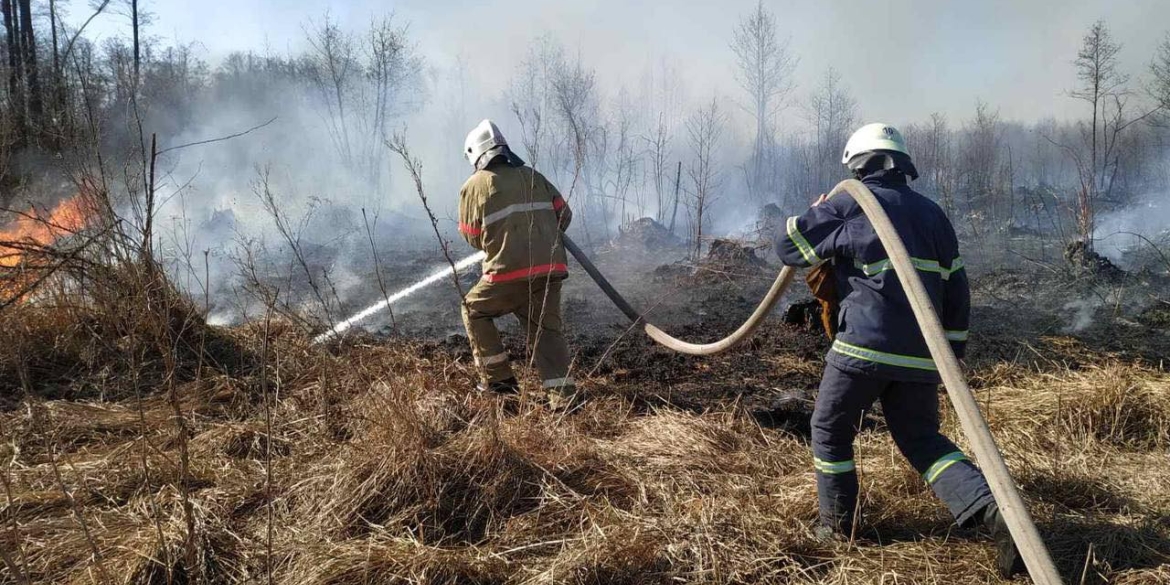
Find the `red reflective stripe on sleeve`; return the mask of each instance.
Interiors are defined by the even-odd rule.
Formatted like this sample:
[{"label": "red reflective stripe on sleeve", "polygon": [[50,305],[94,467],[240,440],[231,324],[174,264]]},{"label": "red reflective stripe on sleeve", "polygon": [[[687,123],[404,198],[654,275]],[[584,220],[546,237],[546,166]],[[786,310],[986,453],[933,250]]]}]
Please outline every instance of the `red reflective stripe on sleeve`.
[{"label": "red reflective stripe on sleeve", "polygon": [[560,196],[556,196],[553,201],[553,206],[554,210],[558,212],[563,209],[566,205],[565,200]]},{"label": "red reflective stripe on sleeve", "polygon": [[483,275],[483,279],[491,283],[503,282],[558,272],[568,272],[567,264],[559,263],[534,266],[528,268],[502,273],[488,273]]},{"label": "red reflective stripe on sleeve", "polygon": [[464,223],[459,223],[459,231],[464,234],[475,236],[481,235],[483,231],[482,228],[477,227],[473,225]]}]

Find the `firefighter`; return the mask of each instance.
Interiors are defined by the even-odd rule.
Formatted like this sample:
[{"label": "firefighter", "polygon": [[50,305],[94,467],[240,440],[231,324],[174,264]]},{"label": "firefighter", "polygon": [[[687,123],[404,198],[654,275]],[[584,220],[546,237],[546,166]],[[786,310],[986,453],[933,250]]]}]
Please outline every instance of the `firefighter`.
[{"label": "firefighter", "polygon": [[468,134],[463,152],[474,169],[460,192],[459,231],[470,245],[485,252],[482,278],[466,295],[461,311],[481,379],[478,389],[504,394],[516,393],[519,387],[494,320],[513,313],[525,329],[528,347],[533,357],[551,408],[558,410],[570,409],[579,403],[577,390],[570,374],[570,355],[562,330],[561,307],[561,284],[567,276],[567,260],[560,234],[571,222],[572,212],[556,187],[512,152],[496,124],[485,119]]},{"label": "firefighter", "polygon": [[[850,196],[827,198],[822,195],[805,214],[789,218],[776,236],[776,251],[785,265],[818,266],[827,273],[817,296],[838,310],[833,338],[811,420],[813,461],[817,480],[820,522],[815,532],[821,539],[852,535],[858,519],[858,482],[852,446],[865,412],[878,399],[895,444],[962,526],[984,525],[995,537],[998,569],[1006,578],[1025,569],[982,473],[957,446],[940,432],[938,393],[940,378],[904,292],[883,247],[866,215]],[[957,356],[962,357],[968,337],[969,287],[955,232],[940,206],[908,186],[918,175],[901,134],[889,125],[879,123],[864,125],[849,138],[841,162],[874,193],[903,239]]]}]

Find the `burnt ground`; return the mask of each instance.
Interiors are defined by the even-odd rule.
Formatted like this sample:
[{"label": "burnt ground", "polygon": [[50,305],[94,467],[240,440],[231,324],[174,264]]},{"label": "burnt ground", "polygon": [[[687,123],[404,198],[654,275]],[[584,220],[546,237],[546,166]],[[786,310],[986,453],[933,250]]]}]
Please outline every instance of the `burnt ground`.
[{"label": "burnt ground", "polygon": [[[781,315],[792,306],[812,301],[806,285],[798,278],[767,324],[744,345],[719,356],[693,358],[660,347],[627,321],[574,261],[564,287],[563,309],[577,380],[594,396],[621,396],[639,409],[669,407],[694,412],[743,410],[761,425],[807,436],[809,418],[829,342],[815,316],[795,325]],[[987,371],[999,364],[1026,364],[1039,370],[1079,368],[1087,355],[1146,363],[1163,370],[1170,350],[1170,278],[1146,272],[1110,279],[1075,274],[1051,267],[1041,270],[991,270],[975,265],[972,270],[972,338],[965,361],[971,372]],[[694,342],[711,342],[729,333],[752,313],[780,267],[765,261],[748,246],[716,244],[713,253],[698,264],[687,260],[681,246],[664,245],[651,250],[635,245],[602,247],[594,257],[599,267],[632,304],[673,335]],[[396,321],[377,330],[378,337],[417,339],[447,358],[470,364],[472,357],[458,314],[458,298],[451,283],[445,281],[426,293],[397,306]],[[525,355],[521,330],[513,318],[498,320],[513,360]],[[434,262],[417,261],[402,274],[421,277],[434,271]],[[464,289],[473,285],[479,273],[473,271],[460,279]],[[982,382],[976,374],[970,384],[977,390]]]},{"label": "burnt ground", "polygon": [[[761,421],[789,424],[787,412],[797,405],[809,404],[819,376],[817,363],[829,343],[820,329],[775,324],[735,351],[713,358],[692,358],[659,347],[628,322],[575,262],[571,262],[571,276],[564,285],[562,308],[577,377],[592,381],[585,383],[623,394],[643,408],[666,405],[697,411],[738,405],[758,415]],[[706,259],[697,265],[686,261],[682,249],[668,247],[657,254],[610,249],[597,253],[597,265],[632,304],[676,336],[699,342],[721,338],[749,316],[772,282],[776,269],[750,253],[726,261]],[[387,324],[378,330],[378,335],[440,341],[435,348],[470,362],[471,356],[458,314],[458,300],[450,283],[443,283],[439,294],[426,295],[434,304],[411,303],[399,308],[394,325]],[[524,355],[522,332],[513,318],[498,320],[513,358]],[[800,283],[779,308],[808,293]],[[465,287],[475,283],[475,273],[460,279]]]}]

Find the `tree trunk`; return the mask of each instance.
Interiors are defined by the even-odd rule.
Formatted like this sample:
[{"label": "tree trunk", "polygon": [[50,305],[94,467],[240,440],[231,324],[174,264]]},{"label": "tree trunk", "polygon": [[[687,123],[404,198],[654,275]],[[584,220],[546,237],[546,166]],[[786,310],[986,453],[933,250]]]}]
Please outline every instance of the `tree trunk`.
[{"label": "tree trunk", "polygon": [[1098,112],[1101,102],[1101,93],[1100,89],[1102,78],[1100,74],[1100,62],[1097,60],[1093,82],[1092,103],[1093,110],[1091,132],[1091,144],[1088,189],[1082,189],[1080,227],[1081,237],[1087,252],[1093,252],[1093,209],[1095,192],[1097,188],[1097,173],[1098,147],[1097,143],[1098,129]]},{"label": "tree trunk", "polygon": [[58,34],[58,25],[56,9],[56,0],[50,0],[49,4],[51,31],[52,53],[53,65],[51,91],[52,104],[54,116],[58,118],[58,123],[63,125],[63,120],[59,119],[63,116],[65,109],[65,96],[60,63],[60,54]]},{"label": "tree trunk", "polygon": [[35,37],[32,22],[30,0],[18,0],[20,11],[20,20],[23,37],[23,54],[26,72],[28,99],[29,120],[34,124],[38,123],[41,117],[42,110],[41,91],[38,75]]},{"label": "tree trunk", "polygon": [[20,48],[18,26],[15,20],[13,10],[13,0],[0,0],[0,8],[3,14],[3,23],[5,28],[9,73],[8,79],[9,93],[9,102],[13,117],[18,125],[24,120],[24,106],[20,93],[20,84],[22,79],[19,56]]},{"label": "tree trunk", "polygon": [[133,56],[134,60],[133,67],[133,85],[132,92],[136,97],[139,86],[140,78],[140,64],[141,60],[140,53],[140,27],[138,5],[138,0],[131,0],[133,48]]},{"label": "tree trunk", "polygon": [[676,178],[673,202],[672,205],[673,209],[672,210],[669,227],[669,232],[674,235],[679,201],[679,193],[681,177],[681,161],[679,161],[676,172]]}]

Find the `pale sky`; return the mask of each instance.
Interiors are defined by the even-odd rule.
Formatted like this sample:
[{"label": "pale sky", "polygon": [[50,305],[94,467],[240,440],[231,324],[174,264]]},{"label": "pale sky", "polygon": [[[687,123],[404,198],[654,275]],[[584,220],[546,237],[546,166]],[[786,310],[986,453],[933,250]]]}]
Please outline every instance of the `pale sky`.
[{"label": "pale sky", "polygon": [[[1067,116],[1078,106],[1064,95],[1073,82],[1072,61],[1085,29],[1096,19],[1104,19],[1122,45],[1122,67],[1140,83],[1156,46],[1170,28],[1168,0],[978,0],[814,1],[770,0],[764,3],[777,16],[781,33],[791,37],[791,48],[801,60],[796,72],[799,98],[811,90],[828,65],[838,69],[859,101],[864,118],[897,121],[924,119],[931,111],[942,111],[957,121],[968,116],[977,97],[990,102],[1009,120]],[[754,6],[751,0],[632,2],[628,0],[491,0],[475,2],[448,0],[353,1],[327,0],[143,0],[156,17],[148,32],[153,36],[201,43],[210,62],[235,49],[299,50],[304,45],[302,25],[328,11],[345,26],[359,31],[373,17],[392,12],[407,24],[430,63],[445,67],[459,54],[469,60],[474,76],[489,92],[503,87],[534,36],[547,31],[596,69],[604,87],[611,90],[623,82],[632,85],[649,64],[666,57],[684,72],[690,95],[737,95],[728,43],[739,18]],[[126,28],[126,18],[110,15],[97,20],[91,31],[104,36]],[[72,1],[71,20],[80,21],[87,10],[82,0]]]}]

